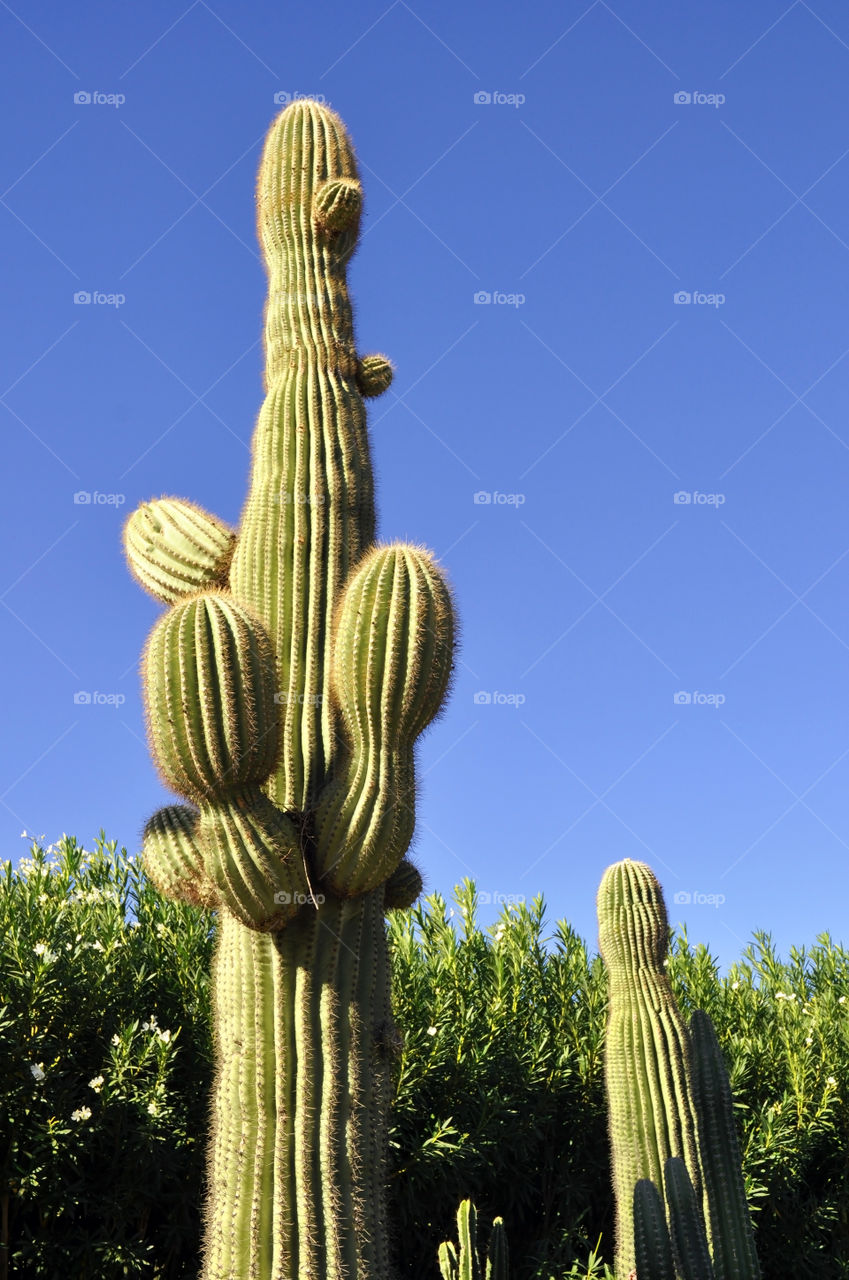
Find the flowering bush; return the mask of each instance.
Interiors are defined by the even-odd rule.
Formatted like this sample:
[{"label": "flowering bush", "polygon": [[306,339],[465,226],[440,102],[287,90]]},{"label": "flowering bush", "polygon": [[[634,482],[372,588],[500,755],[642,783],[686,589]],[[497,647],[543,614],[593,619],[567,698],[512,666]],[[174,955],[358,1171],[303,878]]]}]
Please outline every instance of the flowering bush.
[{"label": "flowering bush", "polygon": [[0,879],[0,1071],[4,1095],[0,1121],[0,1191],[11,1275],[101,1280],[116,1276],[195,1275],[207,1092],[211,1068],[206,971],[212,944],[207,919],[155,893],[135,862],[101,836],[92,854],[67,837],[46,850],[36,843],[15,871],[7,863]]}]

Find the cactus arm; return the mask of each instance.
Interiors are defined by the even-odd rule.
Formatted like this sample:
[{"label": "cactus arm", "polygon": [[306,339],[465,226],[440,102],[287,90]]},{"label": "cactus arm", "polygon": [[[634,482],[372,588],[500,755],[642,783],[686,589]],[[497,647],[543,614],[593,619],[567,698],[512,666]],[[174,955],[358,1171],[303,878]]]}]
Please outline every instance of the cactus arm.
[{"label": "cactus arm", "polygon": [[225,585],[235,542],[235,531],[196,505],[181,499],[163,498],[141,505],[125,522],[123,534],[126,559],[133,576],[151,595],[170,605],[190,594]]},{"label": "cactus arm", "polygon": [[488,1250],[486,1273],[486,1280],[508,1280],[509,1268],[509,1254],[505,1227],[501,1217],[496,1217],[493,1221]]},{"label": "cactus arm", "polygon": [[636,1274],[639,1280],[677,1280],[663,1201],[654,1183],[647,1179],[640,1179],[634,1188],[634,1223]]},{"label": "cactus arm", "polygon": [[409,846],[414,819],[413,742],[435,715],[442,701],[451,671],[453,636],[451,600],[444,580],[429,556],[418,548],[397,545],[373,549],[352,577],[340,607],[333,658],[333,693],[345,726],[349,751],[340,756],[338,773],[322,791],[316,813],[316,863],[319,874],[334,892],[350,895],[373,888],[392,874]]},{"label": "cactus arm", "polygon": [[143,863],[146,873],[159,891],[165,895],[205,909],[214,909],[220,905],[219,895],[205,872],[203,846],[200,838],[198,810],[186,806],[173,805],[160,809],[148,821],[143,832]]},{"label": "cactus arm", "polygon": [[728,1074],[712,1022],[702,1010],[694,1010],[689,1021],[693,1051],[694,1080],[698,1112],[703,1171],[707,1193],[713,1246],[713,1265],[717,1280],[760,1280],[760,1271],[742,1174],[741,1157]]},{"label": "cactus arm", "polygon": [[679,1012],[663,966],[668,944],[668,922],[660,885],[647,865],[627,859],[606,870],[598,894],[599,940],[609,979],[609,1003],[605,1053],[605,1073],[616,1209],[616,1272],[626,1277],[635,1267],[633,1208],[634,1186],[643,1177],[662,1187],[664,1165],[669,1156],[683,1157],[699,1197],[703,1190],[696,1139],[697,1127],[688,1030]]},{"label": "cactus arm", "polygon": [[701,1206],[684,1161],[676,1157],[669,1157],[665,1167],[665,1189],[669,1209],[672,1250],[681,1280],[715,1280]]},{"label": "cactus arm", "polygon": [[459,1268],[457,1254],[454,1246],[449,1240],[440,1244],[438,1251],[438,1260],[441,1274],[444,1280],[456,1280]]}]

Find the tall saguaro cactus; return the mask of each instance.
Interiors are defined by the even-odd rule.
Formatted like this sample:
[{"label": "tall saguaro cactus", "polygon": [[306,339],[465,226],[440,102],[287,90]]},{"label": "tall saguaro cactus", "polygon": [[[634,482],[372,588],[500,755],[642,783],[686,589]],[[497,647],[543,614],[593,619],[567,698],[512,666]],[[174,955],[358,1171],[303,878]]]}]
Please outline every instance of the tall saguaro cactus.
[{"label": "tall saguaro cactus", "polygon": [[270,280],[265,316],[266,394],[255,429],[250,491],[237,531],[184,500],[165,498],[142,505],[124,527],[129,566],[142,585],[170,607],[153,629],[142,661],[151,752],[167,784],[190,803],[160,809],[144,830],[144,867],[162,892],[219,912],[213,971],[215,1070],[204,1226],[203,1280],[383,1280],[391,1273],[384,1192],[387,1117],[397,1039],[391,1016],[384,911],[413,902],[422,880],[405,857],[414,821],[413,742],[440,709],[453,662],[454,627],[449,589],[428,552],[412,545],[375,546],[372,478],[363,399],[387,389],[393,369],[383,356],[357,356],[345,272],[358,235],[362,198],[355,157],[342,121],[324,105],[301,99],[281,112],[266,139],[257,188],[258,229]]}]

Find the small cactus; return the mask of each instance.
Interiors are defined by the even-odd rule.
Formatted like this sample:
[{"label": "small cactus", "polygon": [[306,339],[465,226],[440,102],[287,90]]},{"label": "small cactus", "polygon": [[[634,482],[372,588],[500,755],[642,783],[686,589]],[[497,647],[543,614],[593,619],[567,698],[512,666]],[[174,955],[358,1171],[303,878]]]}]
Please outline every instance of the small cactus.
[{"label": "small cactus", "polygon": [[503,1221],[499,1216],[493,1220],[484,1267],[482,1267],[477,1244],[477,1216],[474,1204],[468,1199],[461,1202],[457,1214],[458,1248],[450,1241],[443,1242],[438,1249],[438,1260],[443,1280],[508,1280],[509,1263],[507,1243]]},{"label": "small cactus", "polygon": [[[609,1007],[604,1059],[616,1207],[616,1275],[628,1276],[635,1270],[640,1280],[759,1280],[760,1272],[741,1170],[741,1159],[728,1075],[713,1027],[704,1011],[694,1010],[688,1027],[679,1012],[665,970],[670,930],[660,885],[648,865],[626,859],[606,870],[598,894],[599,940],[609,979]],[[669,1231],[659,1192],[663,1187],[669,1207]]]}]

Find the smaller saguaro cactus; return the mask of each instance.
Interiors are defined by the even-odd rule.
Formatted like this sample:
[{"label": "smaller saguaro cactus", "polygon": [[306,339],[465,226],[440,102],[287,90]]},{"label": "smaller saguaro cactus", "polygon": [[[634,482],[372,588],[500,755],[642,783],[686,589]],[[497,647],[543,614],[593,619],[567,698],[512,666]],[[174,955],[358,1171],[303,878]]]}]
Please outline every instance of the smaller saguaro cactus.
[{"label": "smaller saguaro cactus", "polygon": [[[648,865],[627,859],[606,870],[598,893],[599,939],[609,978],[609,1002],[605,1064],[616,1211],[616,1275],[649,1280],[759,1280],[760,1273],[741,1169],[741,1160],[728,1075],[711,1021],[703,1011],[694,1010],[688,1028],[677,1006],[665,969],[670,931],[661,887]],[[664,1188],[669,1208],[669,1232],[659,1190]]]},{"label": "smaller saguaro cactus", "polygon": [[438,1251],[438,1260],[443,1280],[507,1280],[509,1263],[507,1241],[503,1221],[499,1216],[493,1220],[484,1267],[482,1267],[477,1244],[477,1216],[474,1204],[468,1199],[461,1202],[457,1212],[458,1250],[451,1241],[442,1242]]}]

